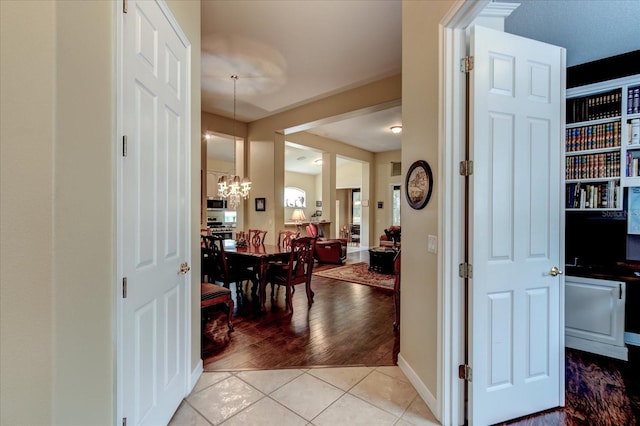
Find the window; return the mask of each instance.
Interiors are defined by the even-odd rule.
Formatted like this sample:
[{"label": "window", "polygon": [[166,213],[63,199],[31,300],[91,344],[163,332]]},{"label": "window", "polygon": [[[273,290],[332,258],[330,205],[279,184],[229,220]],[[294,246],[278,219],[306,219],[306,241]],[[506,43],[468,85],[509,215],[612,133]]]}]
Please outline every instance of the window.
[{"label": "window", "polygon": [[292,208],[306,208],[306,192],[302,189],[295,187],[285,187],[284,196],[284,206]]},{"label": "window", "polygon": [[352,223],[357,224],[361,223],[361,193],[360,189],[352,189]]},{"label": "window", "polygon": [[400,185],[394,185],[392,192],[392,225],[396,226],[400,226],[400,208],[401,192]]}]

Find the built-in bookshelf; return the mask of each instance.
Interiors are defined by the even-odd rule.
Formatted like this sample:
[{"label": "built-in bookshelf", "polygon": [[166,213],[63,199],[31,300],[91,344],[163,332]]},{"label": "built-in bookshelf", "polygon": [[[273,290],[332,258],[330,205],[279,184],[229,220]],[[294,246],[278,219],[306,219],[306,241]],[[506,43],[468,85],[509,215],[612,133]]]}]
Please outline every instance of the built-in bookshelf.
[{"label": "built-in bookshelf", "polygon": [[640,141],[637,136],[640,129],[640,75],[632,76],[578,87],[567,90],[565,145],[565,167],[566,189],[565,206],[567,210],[621,210],[623,205],[623,186],[640,186]]}]

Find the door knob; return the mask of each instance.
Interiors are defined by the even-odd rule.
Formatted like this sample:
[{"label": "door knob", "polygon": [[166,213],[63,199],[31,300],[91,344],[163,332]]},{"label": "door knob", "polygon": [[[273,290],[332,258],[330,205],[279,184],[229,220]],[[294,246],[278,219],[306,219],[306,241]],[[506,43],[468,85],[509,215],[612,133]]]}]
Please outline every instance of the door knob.
[{"label": "door knob", "polygon": [[179,273],[184,275],[185,274],[190,271],[191,268],[190,267],[187,262],[183,262],[185,263],[181,263]]},{"label": "door knob", "polygon": [[549,272],[551,276],[555,276],[563,274],[563,271],[559,270],[560,269],[556,266],[555,266],[551,268],[550,272]]}]

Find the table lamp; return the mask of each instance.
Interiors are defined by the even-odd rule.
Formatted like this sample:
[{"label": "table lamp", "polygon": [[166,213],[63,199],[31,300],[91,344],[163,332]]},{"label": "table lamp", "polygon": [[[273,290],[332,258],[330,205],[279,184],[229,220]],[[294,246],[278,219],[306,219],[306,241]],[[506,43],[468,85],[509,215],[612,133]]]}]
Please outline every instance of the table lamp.
[{"label": "table lamp", "polygon": [[291,219],[293,221],[294,221],[298,228],[300,227],[302,222],[306,220],[306,217],[303,210],[301,209],[295,209],[292,214]]}]

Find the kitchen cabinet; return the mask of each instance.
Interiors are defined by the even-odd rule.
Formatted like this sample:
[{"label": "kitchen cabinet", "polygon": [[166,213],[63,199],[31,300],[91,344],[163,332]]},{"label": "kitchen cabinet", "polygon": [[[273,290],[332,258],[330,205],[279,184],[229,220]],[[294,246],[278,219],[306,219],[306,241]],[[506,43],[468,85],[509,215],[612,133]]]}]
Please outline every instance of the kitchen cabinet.
[{"label": "kitchen cabinet", "polygon": [[628,351],[624,341],[626,286],[625,282],[581,277],[565,276],[565,345],[568,347],[628,361]]}]

